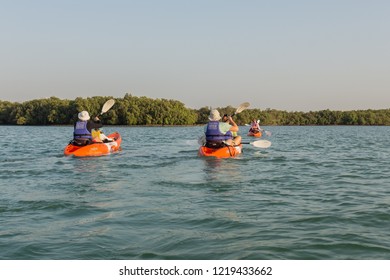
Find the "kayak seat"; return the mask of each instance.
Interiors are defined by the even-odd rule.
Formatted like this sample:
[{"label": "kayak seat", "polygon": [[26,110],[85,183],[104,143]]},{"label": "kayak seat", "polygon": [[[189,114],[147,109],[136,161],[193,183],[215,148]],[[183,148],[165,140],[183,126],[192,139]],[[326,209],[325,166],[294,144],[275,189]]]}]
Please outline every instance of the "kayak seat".
[{"label": "kayak seat", "polygon": [[74,140],[70,141],[70,145],[71,144],[75,146],[85,146],[89,144],[91,144],[91,140],[89,139],[72,139]]},{"label": "kayak seat", "polygon": [[221,148],[226,146],[226,144],[224,142],[220,141],[217,142],[207,141],[205,145],[206,147],[216,149]]}]

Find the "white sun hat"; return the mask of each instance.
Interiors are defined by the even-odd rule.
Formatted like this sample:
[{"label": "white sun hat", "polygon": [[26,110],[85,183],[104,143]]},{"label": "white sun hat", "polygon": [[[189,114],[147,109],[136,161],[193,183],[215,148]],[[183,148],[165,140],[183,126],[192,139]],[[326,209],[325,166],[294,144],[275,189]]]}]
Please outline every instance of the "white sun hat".
[{"label": "white sun hat", "polygon": [[89,113],[87,111],[83,111],[78,114],[78,118],[83,121],[86,121],[90,119]]},{"label": "white sun hat", "polygon": [[219,111],[215,109],[214,109],[212,110],[211,111],[209,116],[209,120],[212,121],[219,121],[221,118]]}]

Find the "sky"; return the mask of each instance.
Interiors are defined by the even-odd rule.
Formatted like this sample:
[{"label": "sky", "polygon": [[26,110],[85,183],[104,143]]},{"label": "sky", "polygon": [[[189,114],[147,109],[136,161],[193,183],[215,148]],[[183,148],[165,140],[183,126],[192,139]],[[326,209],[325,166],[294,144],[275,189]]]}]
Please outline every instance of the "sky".
[{"label": "sky", "polygon": [[0,100],[18,102],[55,96],[64,99],[73,99],[77,97],[110,96],[121,98],[127,93],[138,96],[179,100],[189,108],[237,106],[244,102],[250,102],[252,108],[294,111],[387,109],[390,105],[390,1],[386,0],[236,0],[134,0],[86,1],[0,0]]}]

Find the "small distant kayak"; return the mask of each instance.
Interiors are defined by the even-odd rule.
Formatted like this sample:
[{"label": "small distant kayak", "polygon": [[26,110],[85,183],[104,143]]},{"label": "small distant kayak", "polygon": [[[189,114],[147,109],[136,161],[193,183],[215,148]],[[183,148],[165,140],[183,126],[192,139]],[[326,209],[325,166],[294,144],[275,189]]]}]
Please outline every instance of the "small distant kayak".
[{"label": "small distant kayak", "polygon": [[106,136],[115,140],[111,142],[102,143],[104,142],[94,143],[82,146],[73,145],[72,142],[67,145],[64,150],[64,155],[68,156],[72,155],[76,157],[88,157],[108,155],[109,154],[118,151],[120,148],[121,142],[121,138],[120,133],[116,132]]},{"label": "small distant kayak", "polygon": [[219,148],[209,148],[205,146],[201,146],[199,149],[198,154],[200,156],[210,157],[225,158],[235,157],[240,154],[242,153],[242,144],[235,146],[227,146]]},{"label": "small distant kayak", "polygon": [[260,131],[256,132],[256,133],[249,131],[247,135],[248,136],[256,137],[260,138],[262,136],[262,132]]}]

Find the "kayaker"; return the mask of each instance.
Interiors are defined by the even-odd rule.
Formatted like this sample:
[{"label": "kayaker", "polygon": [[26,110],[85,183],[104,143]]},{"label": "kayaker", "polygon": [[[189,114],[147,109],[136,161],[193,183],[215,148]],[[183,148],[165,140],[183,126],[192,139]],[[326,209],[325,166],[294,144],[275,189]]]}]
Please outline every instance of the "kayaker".
[{"label": "kayaker", "polygon": [[226,116],[227,120],[226,122],[220,122],[221,118],[219,111],[215,109],[210,111],[209,120],[210,120],[205,127],[206,146],[212,148],[218,148],[227,145],[231,146],[235,145],[239,145],[241,142],[241,136],[234,137],[233,133],[239,131],[239,128],[232,118],[231,116]]},{"label": "kayaker", "polygon": [[259,120],[253,119],[253,120],[251,124],[251,128],[250,126],[249,132],[256,133],[257,133],[263,130],[261,129],[259,124]]},{"label": "kayaker", "polygon": [[[224,114],[223,118],[222,116],[222,121],[229,124],[229,121],[228,114]],[[236,131],[232,132],[233,137],[237,137],[238,135]]]},{"label": "kayaker", "polygon": [[102,127],[103,126],[99,118],[97,117],[90,121],[90,117],[88,112],[87,111],[83,111],[78,114],[78,120],[74,125],[74,137],[73,142],[74,142],[78,145],[86,145],[91,143],[92,141],[92,129],[98,129]]}]

